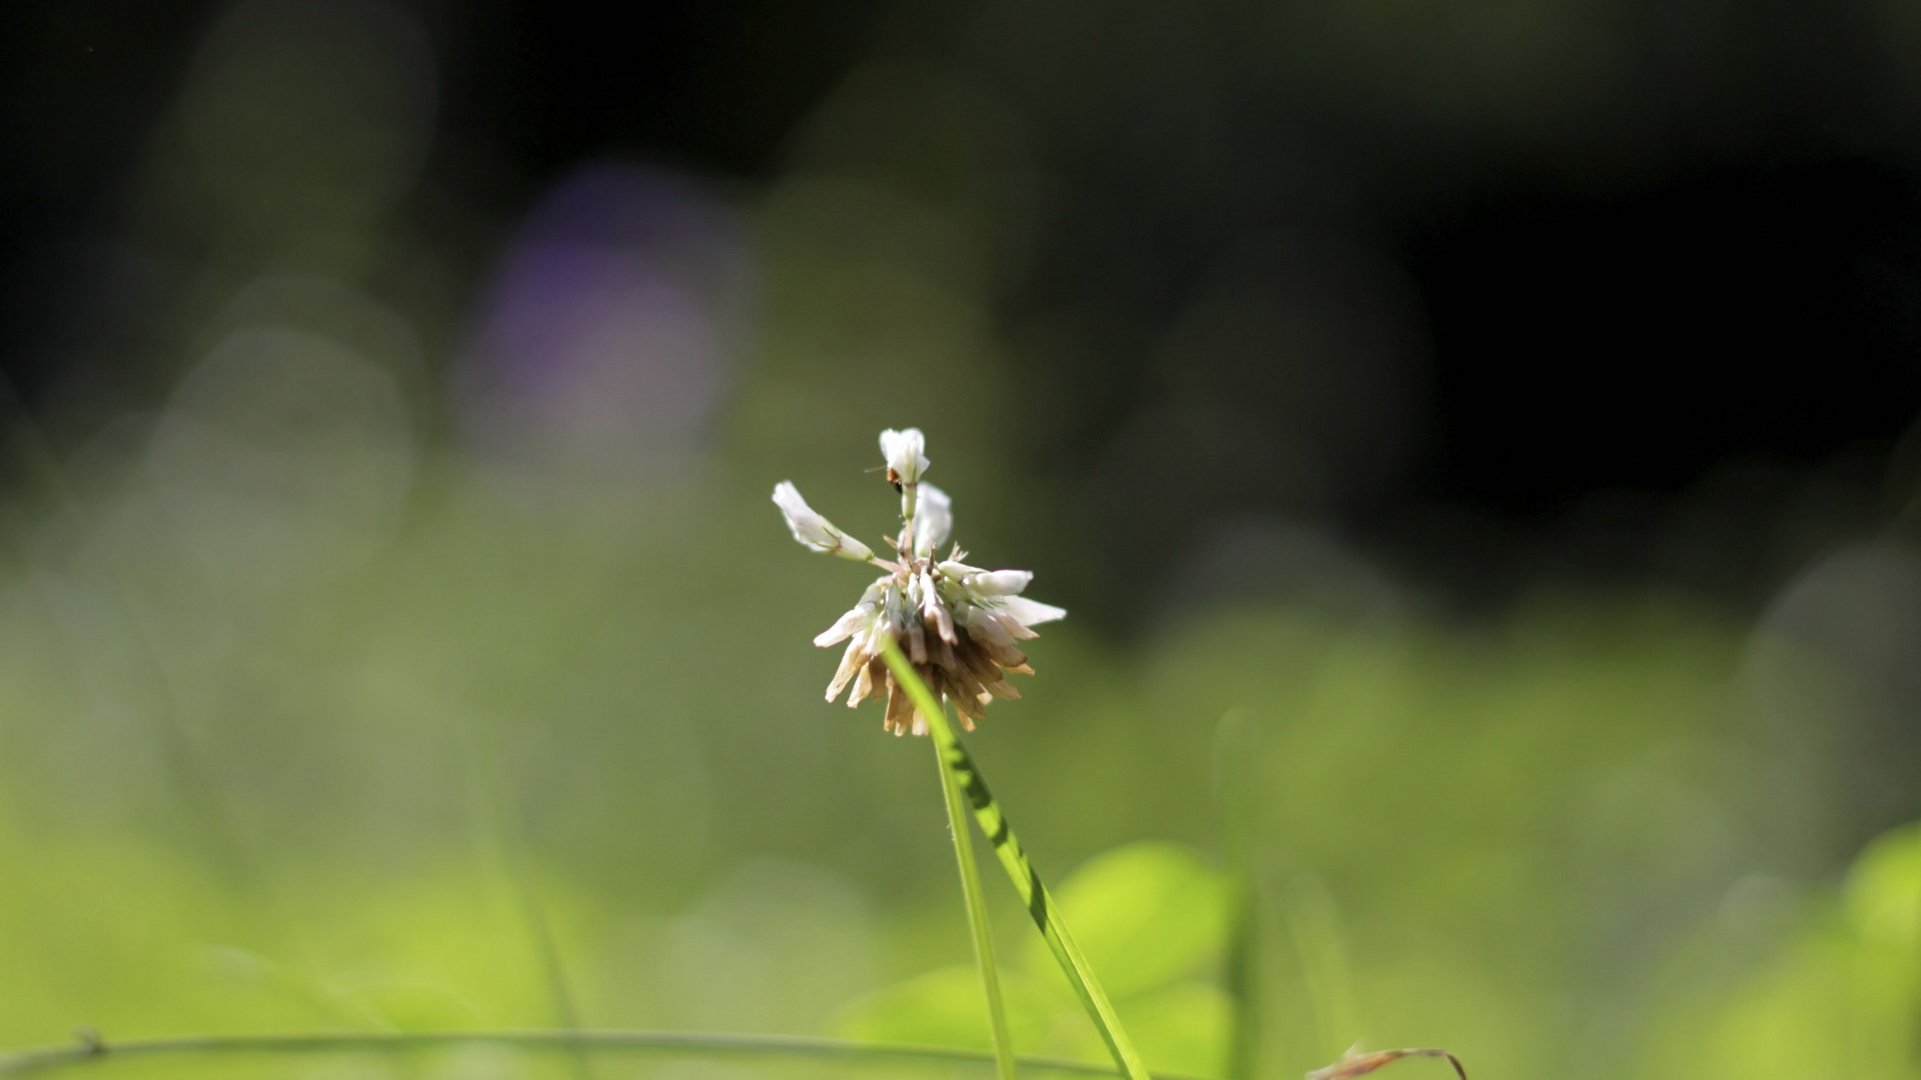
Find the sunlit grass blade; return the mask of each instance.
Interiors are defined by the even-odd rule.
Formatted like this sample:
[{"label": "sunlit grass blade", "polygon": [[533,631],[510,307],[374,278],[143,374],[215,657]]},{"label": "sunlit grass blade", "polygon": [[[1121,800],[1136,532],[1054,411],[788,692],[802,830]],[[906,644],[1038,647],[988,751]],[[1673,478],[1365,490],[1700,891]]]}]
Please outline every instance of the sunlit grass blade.
[{"label": "sunlit grass blade", "polygon": [[943,709],[899,649],[890,640],[882,653],[899,684],[904,688],[923,717],[936,744],[946,773],[965,795],[977,823],[992,845],[1016,890],[1122,1072],[1134,1080],[1147,1080],[1150,1076],[1084,955],[1075,943],[1046,888],[1024,852],[1005,813],[996,802],[977,767],[948,722]]},{"label": "sunlit grass blade", "polygon": [[1372,1027],[1361,1009],[1347,943],[1347,932],[1338,903],[1319,879],[1308,873],[1298,873],[1276,890],[1274,909],[1278,911],[1286,937],[1291,944],[1313,1018],[1315,1047],[1332,1047],[1352,1038],[1354,1033]]},{"label": "sunlit grass blade", "polygon": [[[110,1041],[90,1033],[71,1045],[0,1053],[0,1077],[44,1076],[58,1073],[112,1071],[114,1064],[202,1058],[346,1056],[360,1054],[403,1056],[465,1047],[492,1046],[536,1053],[636,1054],[701,1059],[733,1058],[836,1062],[836,1068],[914,1065],[990,1067],[995,1060],[985,1051],[922,1045],[875,1043],[793,1036],[688,1032],[622,1031],[480,1030],[463,1032],[331,1033],[189,1037]],[[1115,1076],[1114,1066],[1043,1057],[1021,1057],[1019,1065],[1046,1075]],[[1198,1078],[1164,1074],[1161,1080],[1194,1080]]]},{"label": "sunlit grass blade", "polygon": [[[520,832],[506,806],[499,781],[497,752],[492,731],[471,728],[467,756],[480,838],[498,864],[510,888],[543,981],[556,1023],[569,1031],[584,1027],[552,924],[539,893]],[[593,1072],[584,1052],[571,1054],[572,1072],[577,1080],[592,1080]]]},{"label": "sunlit grass blade", "polygon": [[[114,558],[99,563],[105,586],[101,594],[135,646],[127,655],[135,664],[134,671],[149,687],[147,720],[156,738],[160,762],[181,805],[196,827],[192,833],[232,878],[261,897],[260,904],[284,915],[285,905],[271,893],[272,886],[262,869],[259,847],[234,810],[227,786],[219,781],[212,756],[189,720],[176,677],[162,648],[165,638],[136,601],[132,575]],[[80,498],[42,423],[13,380],[0,371],[0,422],[10,437],[0,449],[0,459],[17,468],[48,499],[55,518],[84,536],[87,532]],[[0,543],[10,560],[29,566],[17,538],[9,531],[0,535]],[[65,649],[76,644],[50,620],[45,630]],[[39,588],[29,581],[29,596]]]},{"label": "sunlit grass blade", "polygon": [[[942,742],[934,740],[939,774],[956,854],[965,902],[969,917],[976,960],[981,979],[997,1066],[1002,1078],[1017,1076],[1014,1051],[1006,1020],[984,895],[973,850],[971,833],[962,799],[962,789],[954,773],[947,767]],[[944,714],[939,720],[946,727]]]}]

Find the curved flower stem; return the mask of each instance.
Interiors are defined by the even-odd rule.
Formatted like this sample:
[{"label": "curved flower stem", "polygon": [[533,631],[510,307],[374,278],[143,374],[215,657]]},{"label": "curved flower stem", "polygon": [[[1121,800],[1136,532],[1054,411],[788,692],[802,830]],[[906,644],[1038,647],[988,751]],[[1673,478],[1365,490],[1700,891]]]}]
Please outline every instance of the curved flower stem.
[{"label": "curved flower stem", "polygon": [[1050,894],[1027,858],[1007,818],[994,799],[973,760],[948,723],[945,712],[895,643],[884,639],[883,656],[894,676],[924,718],[941,758],[949,792],[958,787],[972,807],[975,821],[989,840],[1020,897],[1104,1041],[1117,1066],[1131,1080],[1152,1080],[1143,1062],[1133,1046],[1086,959],[1068,931]]}]

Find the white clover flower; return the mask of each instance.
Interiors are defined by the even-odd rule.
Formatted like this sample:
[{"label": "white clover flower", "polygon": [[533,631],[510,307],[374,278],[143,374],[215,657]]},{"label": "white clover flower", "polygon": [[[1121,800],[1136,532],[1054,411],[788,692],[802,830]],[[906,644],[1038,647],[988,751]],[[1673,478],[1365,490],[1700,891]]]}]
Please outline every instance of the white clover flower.
[{"label": "white clover flower", "polygon": [[936,561],[934,551],[952,532],[951,501],[943,491],[918,479],[928,466],[920,430],[884,431],[880,444],[887,461],[888,479],[903,490],[903,528],[891,543],[899,561],[880,559],[809,509],[790,483],[779,484],[774,494],[797,540],[808,547],[866,561],[886,571],[865,589],[856,605],[813,640],[822,648],[848,643],[825,697],[832,702],[845,691],[850,708],[885,691],[884,728],[897,734],[926,734],[925,724],[881,657],[885,640],[895,640],[934,694],[953,703],[963,725],[971,731],[988,701],[1021,697],[1007,675],[1034,673],[1016,642],[1037,637],[1033,626],[1065,617],[1065,610],[1020,596],[1034,575],[1026,570],[987,570],[967,565],[958,549],[945,561]]}]

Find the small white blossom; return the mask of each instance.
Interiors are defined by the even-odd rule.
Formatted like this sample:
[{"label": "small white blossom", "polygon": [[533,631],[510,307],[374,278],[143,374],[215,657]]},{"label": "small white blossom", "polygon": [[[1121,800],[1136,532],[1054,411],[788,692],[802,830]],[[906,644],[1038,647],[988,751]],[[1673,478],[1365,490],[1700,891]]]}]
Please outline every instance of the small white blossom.
[{"label": "small white blossom", "polygon": [[1016,642],[1036,638],[1033,626],[1065,617],[1065,610],[1020,596],[1034,576],[1028,570],[986,570],[963,563],[961,552],[937,562],[933,551],[948,540],[953,522],[950,498],[938,488],[918,482],[928,465],[919,429],[883,432],[880,445],[887,460],[889,481],[902,487],[904,527],[892,543],[900,562],[880,560],[807,508],[791,484],[781,484],[774,494],[798,540],[810,547],[868,561],[887,572],[867,586],[856,605],[813,640],[823,648],[847,642],[841,662],[825,693],[830,702],[846,692],[849,707],[885,692],[884,728],[897,734],[926,734],[925,724],[881,657],[886,640],[895,641],[936,696],[953,703],[962,724],[971,731],[988,701],[1021,697],[1007,676],[1034,673]]},{"label": "small white blossom", "polygon": [[816,552],[836,554],[855,561],[867,562],[874,558],[871,549],[846,534],[809,506],[792,483],[784,481],[776,485],[772,498],[783,514],[795,539]]},{"label": "small white blossom", "polygon": [[917,427],[903,430],[886,429],[879,437],[880,448],[888,466],[895,474],[895,482],[905,484],[918,482],[922,473],[931,465],[925,454],[925,437]]},{"label": "small white blossom", "polygon": [[916,427],[903,430],[886,429],[879,437],[879,445],[886,464],[888,481],[896,486],[902,497],[902,516],[910,525],[916,516],[917,491],[921,476],[931,465],[924,452],[925,442],[923,433]]},{"label": "small white blossom", "polygon": [[1015,570],[984,571],[970,575],[964,579],[964,584],[982,595],[995,596],[1007,596],[1020,594],[1033,577],[1032,572]]}]

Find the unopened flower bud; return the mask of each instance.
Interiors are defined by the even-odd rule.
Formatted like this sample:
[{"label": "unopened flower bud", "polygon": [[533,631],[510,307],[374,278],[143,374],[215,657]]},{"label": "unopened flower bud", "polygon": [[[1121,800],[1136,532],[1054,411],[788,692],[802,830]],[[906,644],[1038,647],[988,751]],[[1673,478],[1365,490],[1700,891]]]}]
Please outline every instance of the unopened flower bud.
[{"label": "unopened flower bud", "polygon": [[988,596],[1008,596],[1020,594],[1033,578],[1032,572],[1020,570],[999,570],[972,574],[964,580],[965,586],[977,593]]}]

